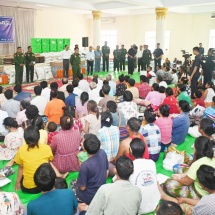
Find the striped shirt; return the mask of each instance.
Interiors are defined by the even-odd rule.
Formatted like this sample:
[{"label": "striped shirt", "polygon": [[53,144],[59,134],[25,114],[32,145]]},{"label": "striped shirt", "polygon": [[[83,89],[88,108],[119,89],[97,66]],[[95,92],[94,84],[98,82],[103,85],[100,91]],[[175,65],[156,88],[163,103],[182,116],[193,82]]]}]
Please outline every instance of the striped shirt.
[{"label": "striped shirt", "polygon": [[102,149],[106,152],[108,160],[109,161],[115,157],[116,157],[118,151],[119,145],[119,135],[120,137],[119,128],[116,126],[114,126],[106,127],[105,126],[98,130],[98,138],[101,142],[101,149]]},{"label": "striped shirt", "polygon": [[215,206],[214,201],[215,203],[215,194],[211,194],[203,197],[202,198],[194,208],[193,207],[192,215],[214,215],[215,213]]}]

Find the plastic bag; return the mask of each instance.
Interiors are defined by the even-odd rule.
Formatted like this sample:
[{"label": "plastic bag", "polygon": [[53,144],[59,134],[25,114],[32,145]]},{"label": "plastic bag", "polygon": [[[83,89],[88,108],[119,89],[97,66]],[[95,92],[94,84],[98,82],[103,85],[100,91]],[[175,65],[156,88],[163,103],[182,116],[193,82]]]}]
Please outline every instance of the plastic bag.
[{"label": "plastic bag", "polygon": [[184,155],[176,153],[177,152],[168,152],[166,155],[165,159],[163,161],[163,168],[167,170],[173,171],[173,166],[176,164],[183,164],[184,162]]}]

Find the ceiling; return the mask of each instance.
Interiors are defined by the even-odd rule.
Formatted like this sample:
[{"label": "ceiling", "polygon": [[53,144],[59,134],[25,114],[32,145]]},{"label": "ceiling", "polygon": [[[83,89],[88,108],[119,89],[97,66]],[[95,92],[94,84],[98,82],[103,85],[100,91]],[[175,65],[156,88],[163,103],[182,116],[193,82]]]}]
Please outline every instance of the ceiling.
[{"label": "ceiling", "polygon": [[[92,10],[102,10],[103,16],[108,17],[119,16],[144,14],[155,13],[155,7],[168,7],[169,12],[180,13],[198,13],[215,12],[215,0],[0,0],[0,5],[10,6],[17,7],[26,8],[43,9],[48,5],[47,9],[66,8],[73,9],[73,11],[77,13],[90,14]],[[45,6],[38,6],[35,4],[40,4]]]}]

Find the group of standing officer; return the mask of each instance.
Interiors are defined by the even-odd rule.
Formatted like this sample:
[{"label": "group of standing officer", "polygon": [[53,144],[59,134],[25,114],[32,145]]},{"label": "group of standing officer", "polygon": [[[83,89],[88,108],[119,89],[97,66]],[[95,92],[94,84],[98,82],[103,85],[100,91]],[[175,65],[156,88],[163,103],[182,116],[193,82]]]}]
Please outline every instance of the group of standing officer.
[{"label": "group of standing officer", "polygon": [[35,54],[32,52],[32,47],[30,46],[28,46],[28,50],[24,55],[22,52],[22,48],[20,47],[17,48],[17,52],[14,55],[15,73],[15,83],[18,84],[22,84],[23,79],[23,75],[24,65],[26,68],[26,79],[27,83],[29,82],[29,78],[30,78],[30,82],[33,82],[34,76]]}]

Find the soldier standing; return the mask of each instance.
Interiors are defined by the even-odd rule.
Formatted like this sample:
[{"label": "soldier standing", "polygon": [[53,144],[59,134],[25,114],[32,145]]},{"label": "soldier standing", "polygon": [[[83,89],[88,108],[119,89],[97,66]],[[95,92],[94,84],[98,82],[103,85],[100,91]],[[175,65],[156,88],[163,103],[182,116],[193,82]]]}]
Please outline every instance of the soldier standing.
[{"label": "soldier standing", "polygon": [[125,62],[127,51],[124,47],[124,45],[121,45],[120,54],[120,71],[123,71],[121,70],[125,71]]},{"label": "soldier standing", "polygon": [[163,53],[164,54],[162,49],[160,47],[160,43],[157,43],[157,47],[154,51],[153,53],[154,59],[154,71],[156,71],[156,67],[159,66],[161,66],[161,61]]},{"label": "soldier standing", "polygon": [[14,55],[15,71],[15,84],[22,84],[23,74],[23,70],[25,63],[25,58],[23,52],[22,54],[22,49],[23,48],[19,47],[18,46],[17,51]]},{"label": "soldier standing", "polygon": [[119,73],[119,62],[120,54],[119,45],[117,45],[115,50],[113,51],[114,61],[114,73],[115,71],[116,69]]},{"label": "soldier standing", "polygon": [[145,70],[145,72],[150,65],[150,62],[152,58],[152,56],[151,52],[148,48],[148,45],[144,45],[143,58],[142,56],[143,62],[143,70]]},{"label": "soldier standing", "polygon": [[28,46],[28,52],[25,53],[25,57],[26,69],[26,79],[28,84],[29,80],[29,73],[30,75],[30,81],[33,82],[34,74],[35,57],[34,53],[32,51],[32,47],[30,46]]},{"label": "soldier standing", "polygon": [[81,58],[79,52],[79,48],[76,47],[75,49],[75,53],[72,54],[70,60],[71,66],[72,64],[73,76],[73,80],[77,79],[77,77],[80,72],[80,66]]},{"label": "soldier standing", "polygon": [[105,65],[106,63],[107,73],[109,70],[109,59],[110,49],[107,45],[107,41],[105,41],[105,45],[103,46],[102,47],[102,51],[103,65],[103,71],[105,71]]}]

